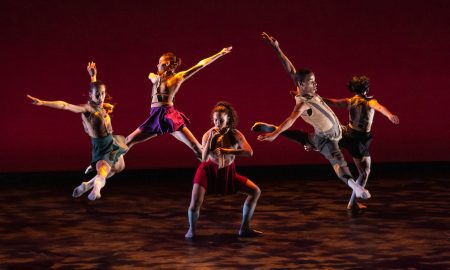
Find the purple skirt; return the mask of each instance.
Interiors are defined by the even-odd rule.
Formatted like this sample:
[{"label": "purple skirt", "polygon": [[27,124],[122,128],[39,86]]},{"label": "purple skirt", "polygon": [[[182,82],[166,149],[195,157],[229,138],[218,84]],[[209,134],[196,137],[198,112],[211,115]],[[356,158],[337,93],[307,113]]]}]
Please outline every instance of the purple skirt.
[{"label": "purple skirt", "polygon": [[143,132],[151,134],[156,134],[161,135],[167,133],[171,133],[177,131],[181,129],[190,123],[189,119],[182,113],[177,110],[172,106],[163,106],[159,107],[151,107],[150,116],[146,119],[144,123],[139,126],[139,129]]}]

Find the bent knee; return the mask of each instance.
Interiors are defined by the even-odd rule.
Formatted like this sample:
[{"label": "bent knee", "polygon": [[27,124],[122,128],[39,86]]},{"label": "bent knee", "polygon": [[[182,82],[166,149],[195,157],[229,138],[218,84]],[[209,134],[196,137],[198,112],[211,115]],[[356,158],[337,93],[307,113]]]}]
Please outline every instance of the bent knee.
[{"label": "bent knee", "polygon": [[256,187],[249,192],[247,193],[248,197],[252,200],[258,200],[261,194],[261,192],[260,188],[256,186]]},{"label": "bent knee", "polygon": [[111,168],[109,164],[104,160],[99,160],[98,162],[97,160],[96,167],[97,173],[102,176],[106,177],[111,170]]},{"label": "bent knee", "polygon": [[121,172],[125,169],[125,165],[120,165],[122,166],[118,166],[115,170],[116,173],[120,173]]},{"label": "bent knee", "polygon": [[254,192],[254,195],[257,200],[261,195],[261,189],[258,187],[257,186]]}]

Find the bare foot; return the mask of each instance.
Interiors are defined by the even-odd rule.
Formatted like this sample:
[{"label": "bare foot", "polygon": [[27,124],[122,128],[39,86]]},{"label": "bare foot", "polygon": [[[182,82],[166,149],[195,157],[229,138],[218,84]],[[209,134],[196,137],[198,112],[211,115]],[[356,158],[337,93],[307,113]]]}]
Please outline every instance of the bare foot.
[{"label": "bare foot", "polygon": [[82,184],[81,184],[73,190],[73,192],[72,196],[75,198],[77,198],[84,194],[86,192],[90,190],[93,186],[93,182],[82,182]]}]

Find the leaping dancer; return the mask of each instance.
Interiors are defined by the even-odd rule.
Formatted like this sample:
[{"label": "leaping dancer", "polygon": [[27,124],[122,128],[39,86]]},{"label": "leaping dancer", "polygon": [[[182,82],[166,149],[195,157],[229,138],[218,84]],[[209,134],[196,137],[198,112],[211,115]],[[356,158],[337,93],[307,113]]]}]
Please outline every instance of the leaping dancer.
[{"label": "leaping dancer", "polygon": [[32,104],[40,106],[44,106],[57,109],[66,110],[76,113],[80,113],[85,131],[91,138],[92,144],[92,155],[91,166],[96,169],[97,173],[90,181],[84,182],[73,190],[73,197],[79,197],[86,192],[92,189],[88,197],[91,201],[101,197],[100,191],[105,185],[106,179],[117,173],[121,172],[125,167],[123,155],[128,149],[125,143],[125,137],[118,135],[112,135],[113,131],[109,114],[112,112],[113,105],[104,102],[106,95],[106,87],[104,83],[96,80],[97,69],[94,62],[89,62],[87,68],[91,77],[91,81],[89,93],[89,101],[85,104],[75,105],[62,101],[45,101],[28,95],[26,96],[32,100]]},{"label": "leaping dancer", "polygon": [[198,159],[201,160],[201,146],[194,136],[186,126],[189,122],[188,118],[182,113],[175,109],[173,105],[175,96],[183,82],[208,65],[225,55],[231,52],[232,47],[222,49],[219,53],[202,60],[197,64],[186,71],[176,72],[177,67],[181,65],[181,59],[176,56],[172,53],[166,53],[161,56],[157,66],[158,70],[157,74],[150,73],[149,78],[153,84],[151,96],[150,116],[133,132],[126,137],[126,143],[130,148],[134,145],[166,133],[169,133],[189,147],[195,154]]},{"label": "leaping dancer", "polygon": [[[341,126],[334,112],[330,109],[316,92],[317,86],[314,73],[310,70],[304,69],[297,71],[292,63],[284,54],[281,49],[277,40],[265,33],[262,33],[262,37],[269,42],[274,49],[281,61],[284,67],[296,85],[296,90],[292,93],[295,97],[296,104],[290,116],[278,126],[260,122],[255,123],[251,130],[258,132],[265,132],[257,137],[259,141],[272,141],[277,138],[280,134],[290,139],[302,144],[307,148],[315,147],[331,164],[337,176],[355,192],[356,197],[366,199],[371,197],[370,192],[354,181],[346,162],[338,146],[338,142],[341,138],[342,134]],[[309,133],[299,130],[288,130],[298,118],[299,116],[307,123],[314,127],[314,132]]]},{"label": "leaping dancer", "polygon": [[[385,107],[372,97],[368,95],[370,83],[369,79],[365,76],[353,76],[347,86],[349,91],[355,94],[352,98],[334,99],[323,98],[327,104],[337,107],[349,109],[349,124],[343,128],[343,136],[338,145],[347,149],[352,157],[358,170],[359,174],[356,182],[365,187],[370,173],[371,159],[369,148],[372,141],[371,127],[373,122],[375,111],[378,111],[388,118],[392,123],[399,124],[399,120],[398,116],[393,114]],[[365,205],[357,201],[355,193],[353,192],[346,209],[365,209]]]}]

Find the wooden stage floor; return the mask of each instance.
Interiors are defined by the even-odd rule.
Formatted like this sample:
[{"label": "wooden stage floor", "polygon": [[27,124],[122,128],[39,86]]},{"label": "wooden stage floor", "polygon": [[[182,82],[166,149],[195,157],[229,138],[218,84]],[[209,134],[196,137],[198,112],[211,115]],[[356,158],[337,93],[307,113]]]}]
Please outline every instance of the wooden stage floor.
[{"label": "wooden stage floor", "polygon": [[408,164],[375,167],[368,186],[373,198],[367,201],[368,210],[352,213],[345,209],[350,190],[332,175],[330,168],[322,166],[295,166],[283,168],[237,168],[241,173],[249,177],[261,187],[262,195],[253,219],[253,226],[265,232],[262,237],[246,239],[237,237],[244,196],[239,194],[228,196],[207,196],[198,223],[198,238],[193,241],[184,240],[184,235],[188,227],[186,213],[190,197],[193,169],[153,172],[126,172],[113,178],[103,190],[101,200],[91,202],[85,197],[73,199],[70,194],[83,175],[79,173],[67,173],[1,174],[2,185],[0,199],[0,269],[38,270],[43,269],[75,270],[88,269],[308,269],[450,269],[450,163],[441,163],[437,166]]}]

